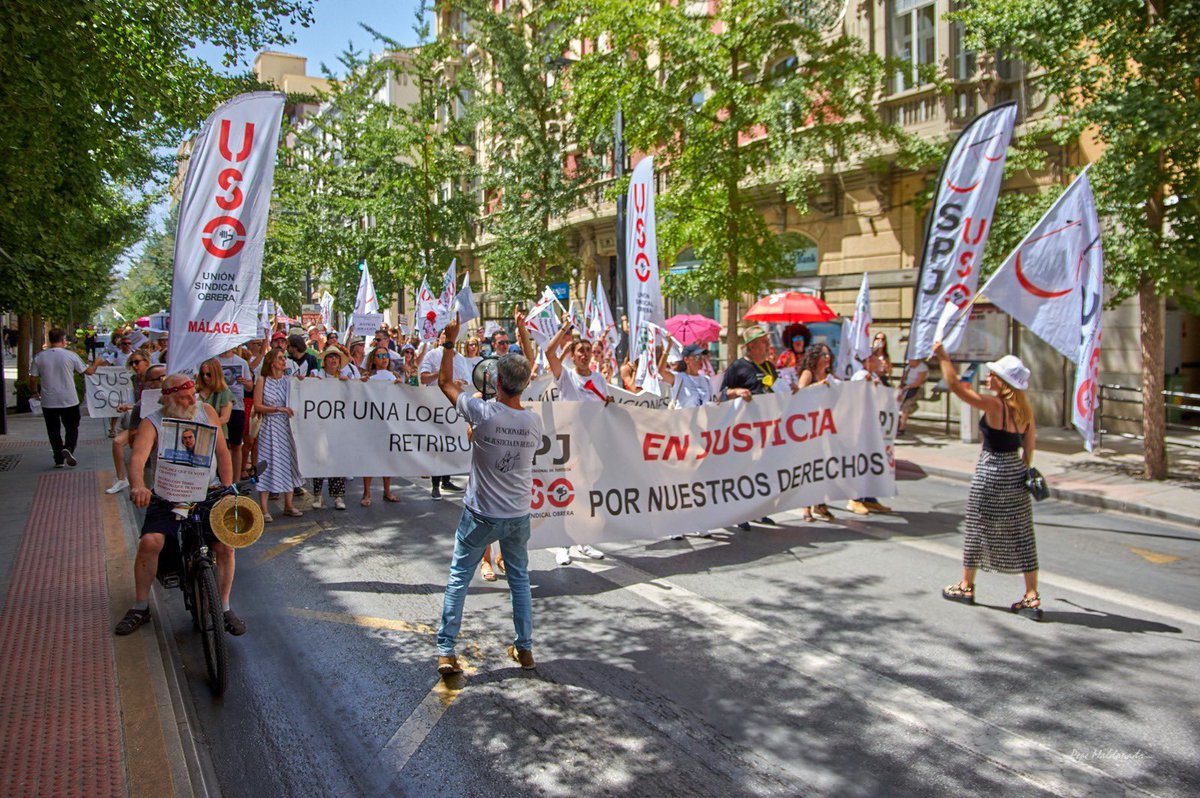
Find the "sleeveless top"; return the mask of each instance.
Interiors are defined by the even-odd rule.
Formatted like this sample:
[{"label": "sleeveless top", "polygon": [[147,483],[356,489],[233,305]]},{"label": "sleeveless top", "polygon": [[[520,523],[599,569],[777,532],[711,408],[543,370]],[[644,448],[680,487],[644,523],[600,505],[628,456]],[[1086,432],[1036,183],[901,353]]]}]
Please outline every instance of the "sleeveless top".
[{"label": "sleeveless top", "polygon": [[986,413],[981,414],[979,425],[982,438],[982,449],[996,453],[1014,453],[1018,451],[1023,439],[1023,434],[1019,432],[1010,432],[1003,428],[1007,425],[1007,405],[1002,402],[1003,417],[1002,428],[994,429],[987,424]]}]

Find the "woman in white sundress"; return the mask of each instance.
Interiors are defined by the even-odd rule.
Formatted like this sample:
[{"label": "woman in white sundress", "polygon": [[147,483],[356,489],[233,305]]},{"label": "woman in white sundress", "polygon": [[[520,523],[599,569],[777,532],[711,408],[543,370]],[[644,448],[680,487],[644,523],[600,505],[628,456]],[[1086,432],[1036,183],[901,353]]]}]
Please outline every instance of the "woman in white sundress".
[{"label": "woman in white sundress", "polygon": [[254,412],[263,418],[258,438],[257,457],[267,462],[266,470],[258,477],[259,500],[266,522],[274,520],[268,510],[269,493],[279,493],[283,500],[285,516],[299,516],[303,513],[293,506],[293,491],[302,484],[289,422],[294,411],[288,406],[290,379],[286,375],[286,355],[282,349],[273,349],[265,357],[261,373],[256,382],[254,393]]}]

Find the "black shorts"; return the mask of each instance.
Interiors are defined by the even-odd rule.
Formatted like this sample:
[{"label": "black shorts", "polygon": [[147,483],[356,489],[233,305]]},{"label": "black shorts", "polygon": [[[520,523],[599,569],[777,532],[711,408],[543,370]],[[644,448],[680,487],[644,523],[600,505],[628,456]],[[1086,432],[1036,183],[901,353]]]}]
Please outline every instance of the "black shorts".
[{"label": "black shorts", "polygon": [[241,445],[243,441],[243,435],[245,427],[245,414],[244,410],[238,409],[233,409],[227,425],[227,434],[226,438],[228,447],[232,447]]},{"label": "black shorts", "polygon": [[[140,535],[155,533],[163,534],[169,542],[178,540],[181,520],[174,512],[175,503],[167,501],[153,495],[147,508]],[[218,541],[206,523],[204,533],[206,542],[210,545]]]}]

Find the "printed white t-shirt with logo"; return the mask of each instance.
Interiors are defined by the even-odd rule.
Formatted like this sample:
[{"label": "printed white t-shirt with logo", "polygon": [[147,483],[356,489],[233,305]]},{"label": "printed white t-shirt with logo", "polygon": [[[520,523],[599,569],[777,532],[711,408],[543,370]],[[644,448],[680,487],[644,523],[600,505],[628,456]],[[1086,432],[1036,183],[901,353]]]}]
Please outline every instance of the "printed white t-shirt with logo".
[{"label": "printed white t-shirt with logo", "polygon": [[517,410],[493,400],[484,401],[465,392],[460,393],[455,407],[472,426],[472,459],[464,503],[473,512],[489,518],[502,519],[518,518],[529,514],[532,484],[532,463],[543,436],[542,417],[530,410]]},{"label": "printed white t-shirt with logo", "polygon": [[581,375],[575,370],[562,366],[559,378],[556,380],[559,390],[561,399],[567,401],[593,401],[604,402],[608,395],[607,387],[603,376],[596,372],[591,372],[585,376]]}]

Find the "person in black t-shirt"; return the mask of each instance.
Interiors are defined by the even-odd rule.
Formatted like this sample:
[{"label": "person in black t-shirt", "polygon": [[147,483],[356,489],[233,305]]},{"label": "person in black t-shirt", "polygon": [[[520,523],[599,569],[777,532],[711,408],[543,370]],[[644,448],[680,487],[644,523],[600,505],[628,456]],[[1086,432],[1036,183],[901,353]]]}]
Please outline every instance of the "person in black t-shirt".
[{"label": "person in black t-shirt", "polygon": [[287,374],[303,378],[316,373],[320,370],[316,357],[309,353],[306,339],[301,334],[293,334],[287,338],[287,351],[290,364],[286,366]]},{"label": "person in black t-shirt", "polygon": [[752,395],[774,392],[773,387],[778,376],[775,368],[769,360],[769,345],[768,332],[757,326],[743,332],[745,355],[728,366],[722,385],[722,399],[742,398],[750,402]]},{"label": "person in black t-shirt", "polygon": [[[768,333],[760,327],[755,326],[742,333],[745,355],[728,366],[723,380],[721,394],[722,400],[738,398],[751,401],[752,395],[758,394],[771,393],[778,374],[769,359],[769,342]],[[743,522],[737,525],[740,530],[747,531],[751,528],[749,522]],[[776,523],[769,517],[763,517],[759,523],[772,524]]]}]

